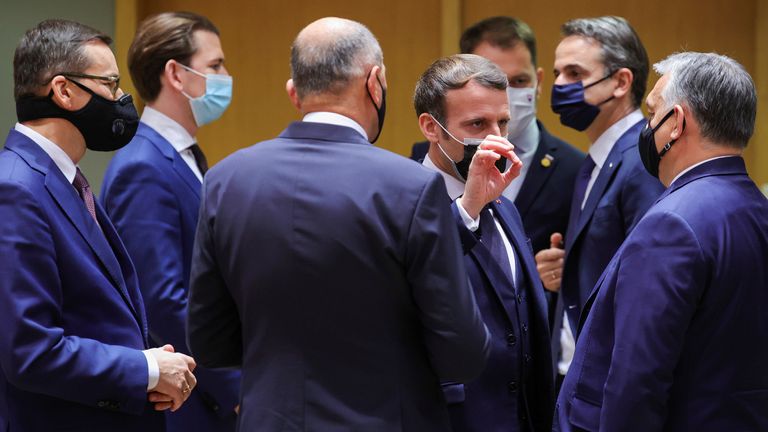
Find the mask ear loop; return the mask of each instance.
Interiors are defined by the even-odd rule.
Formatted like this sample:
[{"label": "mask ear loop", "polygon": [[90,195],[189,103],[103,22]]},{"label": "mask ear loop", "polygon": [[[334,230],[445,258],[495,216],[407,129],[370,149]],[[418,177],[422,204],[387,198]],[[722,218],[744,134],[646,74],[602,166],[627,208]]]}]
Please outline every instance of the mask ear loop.
[{"label": "mask ear loop", "polygon": [[[459,140],[454,136],[438,121],[436,119],[431,113],[427,113],[439,127],[444,131],[445,131],[448,136],[459,143],[465,145],[462,141]],[[439,149],[445,157],[447,159],[453,163],[458,163],[448,156],[447,152],[443,149],[438,139],[437,144]]]},{"label": "mask ear loop", "polygon": [[[177,61],[176,62],[177,64],[187,71],[197,75],[206,79],[206,82],[208,78],[207,75],[193,69]],[[195,99],[197,98],[192,97],[185,92],[186,91],[181,90],[181,93],[186,97],[191,100]],[[207,81],[206,83],[206,91],[207,89]]]},{"label": "mask ear loop", "polygon": [[[679,138],[678,136],[678,138],[670,141],[666,144],[665,145],[659,153],[659,157],[660,159],[670,150],[672,146]],[[686,124],[686,120],[684,116],[684,118],[681,133],[685,130]],[[674,110],[669,113],[670,114],[674,112]]]}]

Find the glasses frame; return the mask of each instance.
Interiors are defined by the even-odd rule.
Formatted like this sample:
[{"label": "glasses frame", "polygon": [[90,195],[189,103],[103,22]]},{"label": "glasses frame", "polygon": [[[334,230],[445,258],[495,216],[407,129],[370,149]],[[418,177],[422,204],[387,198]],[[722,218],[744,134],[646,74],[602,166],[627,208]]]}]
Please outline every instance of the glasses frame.
[{"label": "glasses frame", "polygon": [[68,78],[80,78],[93,79],[107,82],[112,84],[110,91],[114,99],[117,93],[120,88],[120,76],[101,76],[81,73],[73,72],[62,72],[54,75],[61,75]]}]

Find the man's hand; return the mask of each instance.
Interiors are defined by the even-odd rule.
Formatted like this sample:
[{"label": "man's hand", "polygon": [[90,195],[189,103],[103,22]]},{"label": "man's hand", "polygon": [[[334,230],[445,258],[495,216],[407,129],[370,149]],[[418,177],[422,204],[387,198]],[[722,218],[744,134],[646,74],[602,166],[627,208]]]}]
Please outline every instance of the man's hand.
[{"label": "man's hand", "polygon": [[[480,212],[484,206],[501,195],[505,188],[519,175],[523,164],[513,151],[514,147],[506,138],[492,135],[488,135],[478,148],[469,167],[464,193],[459,203],[473,220],[478,217]],[[495,162],[501,157],[506,157],[512,164],[503,174],[496,169]]]},{"label": "man's hand", "polygon": [[175,412],[188,398],[196,384],[196,379],[192,373],[196,365],[194,359],[181,353],[175,353],[172,345],[166,345],[161,348],[150,349],[149,351],[157,360],[160,374],[158,384],[150,391],[149,400],[155,404],[155,410],[161,410],[170,409]]},{"label": "man's hand", "polygon": [[560,233],[553,233],[550,238],[551,246],[549,249],[542,250],[535,255],[535,259],[537,264],[537,269],[545,289],[552,292],[559,292],[561,285],[565,252],[562,244],[563,238]]}]

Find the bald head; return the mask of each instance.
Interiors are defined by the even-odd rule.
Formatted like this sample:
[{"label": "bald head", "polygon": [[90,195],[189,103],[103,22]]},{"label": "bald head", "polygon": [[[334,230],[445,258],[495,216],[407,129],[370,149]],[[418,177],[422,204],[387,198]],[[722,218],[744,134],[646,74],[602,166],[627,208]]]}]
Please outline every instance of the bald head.
[{"label": "bald head", "polygon": [[348,83],[356,78],[362,77],[374,66],[382,66],[383,58],[381,49],[375,37],[364,25],[347,19],[330,17],[320,19],[310,24],[299,33],[292,46],[291,55],[291,69],[293,84],[300,99],[313,94],[338,94],[343,93]]}]

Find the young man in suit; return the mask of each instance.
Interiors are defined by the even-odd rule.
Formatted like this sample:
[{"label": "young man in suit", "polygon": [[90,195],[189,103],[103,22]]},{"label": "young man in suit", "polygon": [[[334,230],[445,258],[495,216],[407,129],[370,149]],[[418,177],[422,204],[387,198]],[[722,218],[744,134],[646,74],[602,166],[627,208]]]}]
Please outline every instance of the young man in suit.
[{"label": "young man in suit", "polygon": [[662,184],[643,169],[637,150],[637,138],[645,122],[640,108],[648,74],[648,60],[646,52],[637,34],[624,18],[608,16],[573,20],[562,25],[563,38],[556,50],[554,67],[556,78],[552,92],[552,106],[563,124],[585,133],[592,144],[574,183],[571,210],[564,249],[553,243],[553,247],[539,252],[536,256],[539,273],[546,289],[560,293],[555,311],[552,342],[559,383],[567,371],[572,357],[578,320],[585,302],[600,275],[629,232],[663,190]]},{"label": "young man in suit", "polygon": [[24,34],[14,54],[14,92],[19,123],[10,132],[0,156],[0,259],[0,362],[3,394],[1,400],[7,416],[0,428],[15,431],[75,430],[80,431],[165,431],[161,409],[177,410],[195,386],[193,359],[174,351],[172,345],[150,349],[145,311],[135,271],[122,242],[102,207],[95,202],[86,178],[77,166],[87,150],[112,151],[125,145],[133,136],[139,120],[131,98],[119,89],[119,72],[106,35],[73,21],[46,20]]},{"label": "young man in suit", "polygon": [[[200,203],[201,182],[208,164],[195,138],[198,128],[219,117],[230,102],[232,80],[226,70],[218,29],[206,17],[186,12],[169,12],[149,17],[140,24],[128,54],[128,63],[134,84],[146,105],[135,138],[115,155],[106,172],[101,201],[123,240],[136,268],[147,311],[151,339],[157,343],[174,345],[178,351],[189,353],[185,340],[186,311],[192,250]],[[240,376],[237,371],[215,371],[197,368],[198,384],[184,408],[166,417],[169,431],[203,430],[208,431],[235,431]]]},{"label": "young man in suit", "polygon": [[639,139],[639,154],[648,173],[659,177],[667,189],[637,225],[610,263],[588,300],[574,359],[559,398],[558,421],[561,431],[592,430],[628,431],[675,430],[717,431],[768,430],[768,376],[763,369],[768,361],[768,348],[762,343],[768,336],[768,267],[768,202],[748,176],[742,154],[754,129],[757,96],[753,81],[741,65],[726,56],[691,52],[676,54],[654,65],[661,77],[647,99],[650,118]]},{"label": "young man in suit", "polygon": [[[421,130],[431,144],[422,164],[441,174],[452,200],[466,265],[482,317],[491,334],[491,351],[487,365],[478,378],[466,384],[445,382],[443,388],[451,417],[452,429],[457,432],[550,431],[554,398],[546,301],[536,268],[531,246],[515,206],[501,194],[522,168],[522,163],[513,152],[507,160],[490,151],[489,144],[499,143],[512,147],[506,139],[510,117],[505,73],[490,61],[477,55],[463,54],[443,58],[433,63],[422,75],[416,86],[414,100]],[[491,177],[478,177],[477,165],[497,163],[505,173],[493,168]],[[466,139],[477,139],[481,144],[466,145]]]},{"label": "young man in suit", "polygon": [[[585,157],[584,153],[569,144],[550,134],[536,117],[536,108],[544,76],[543,68],[537,66],[537,52],[535,35],[529,26],[519,19],[503,16],[498,16],[482,20],[466,29],[459,40],[461,53],[479,55],[492,61],[504,72],[508,80],[507,94],[510,112],[510,121],[506,138],[515,146],[515,152],[523,163],[522,171],[504,191],[503,195],[514,203],[522,219],[527,236],[531,239],[534,252],[550,248],[552,233],[566,234],[572,196],[571,188],[580,164]],[[423,150],[416,160],[422,160],[429,147],[429,141],[415,144]]]},{"label": "young man in suit", "polygon": [[385,114],[386,79],[381,47],[368,29],[355,21],[326,17],[310,24],[299,33],[291,49],[291,78],[286,85],[289,97],[304,119],[293,123],[277,138],[242,150],[218,163],[204,178],[202,206],[194,248],[188,319],[190,347],[205,367],[242,366],[243,388],[239,427],[242,431],[325,430],[446,431],[450,426],[439,383],[441,378],[461,382],[475,378],[485,364],[489,340],[467,280],[445,186],[439,176],[406,159],[371,145],[381,133]]}]

